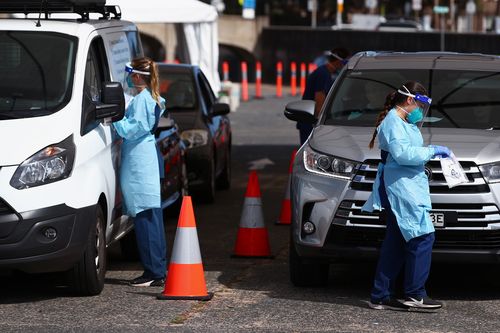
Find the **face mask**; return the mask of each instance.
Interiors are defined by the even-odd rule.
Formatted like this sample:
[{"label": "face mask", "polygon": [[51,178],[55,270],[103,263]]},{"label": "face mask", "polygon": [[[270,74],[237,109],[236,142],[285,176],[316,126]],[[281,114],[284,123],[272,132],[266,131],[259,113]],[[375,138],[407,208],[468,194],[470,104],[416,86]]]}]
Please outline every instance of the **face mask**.
[{"label": "face mask", "polygon": [[130,75],[129,74],[126,78],[126,83],[127,81],[128,88],[135,88],[135,86],[132,80]]},{"label": "face mask", "polygon": [[423,110],[421,107],[417,106],[412,112],[408,114],[406,118],[409,123],[414,124],[423,120]]}]

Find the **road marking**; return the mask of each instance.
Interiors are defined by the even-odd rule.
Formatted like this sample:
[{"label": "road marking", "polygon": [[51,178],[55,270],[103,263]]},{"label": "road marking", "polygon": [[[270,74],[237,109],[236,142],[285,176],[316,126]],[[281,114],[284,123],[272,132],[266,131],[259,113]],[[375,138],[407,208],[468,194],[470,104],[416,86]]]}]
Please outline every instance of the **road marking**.
[{"label": "road marking", "polygon": [[265,168],[266,166],[275,164],[273,161],[268,158],[263,158],[265,159],[254,160],[249,162],[249,170],[261,170]]}]

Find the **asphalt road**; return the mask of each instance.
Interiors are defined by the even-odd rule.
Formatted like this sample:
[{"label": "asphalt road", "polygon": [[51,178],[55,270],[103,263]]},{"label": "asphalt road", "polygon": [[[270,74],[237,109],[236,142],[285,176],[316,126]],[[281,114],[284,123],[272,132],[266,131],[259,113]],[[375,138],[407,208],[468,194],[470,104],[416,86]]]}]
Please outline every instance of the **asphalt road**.
[{"label": "asphalt road", "polygon": [[[118,246],[109,248],[109,268],[103,293],[99,296],[82,298],[74,297],[55,275],[20,275],[0,277],[0,332],[265,332],[500,332],[500,270],[497,266],[475,265],[433,265],[428,290],[432,297],[444,301],[446,307],[435,313],[377,311],[369,309],[366,304],[374,272],[374,263],[357,262],[332,265],[328,288],[313,289],[293,287],[289,281],[287,265],[289,226],[275,226],[288,177],[287,171],[291,153],[298,143],[298,134],[293,124],[282,116],[283,106],[293,97],[272,98],[272,90],[267,88],[265,99],[245,102],[238,110],[230,115],[233,126],[233,182],[230,190],[217,192],[215,205],[194,203],[198,234],[208,290],[216,294],[209,302],[187,301],[159,301],[155,297],[163,288],[131,288],[125,282],[141,273],[139,263],[122,259]],[[274,259],[231,259],[236,237],[248,176],[248,168],[256,164],[265,167],[258,171],[265,219],[269,232]],[[176,217],[167,220],[167,238],[171,248],[176,228]]]}]

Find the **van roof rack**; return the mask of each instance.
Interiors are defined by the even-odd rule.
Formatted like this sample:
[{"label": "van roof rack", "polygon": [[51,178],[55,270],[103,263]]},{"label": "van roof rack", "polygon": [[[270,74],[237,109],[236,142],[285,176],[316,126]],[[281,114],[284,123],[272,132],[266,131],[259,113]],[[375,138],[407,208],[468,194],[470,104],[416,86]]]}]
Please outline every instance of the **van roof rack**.
[{"label": "van roof rack", "polygon": [[0,13],[22,13],[26,15],[31,13],[44,14],[46,20],[49,18],[49,14],[56,13],[74,13],[81,16],[82,21],[88,21],[90,13],[97,13],[102,15],[102,19],[110,19],[112,14],[115,19],[121,19],[121,12],[119,6],[106,6],[106,0],[0,0]]}]

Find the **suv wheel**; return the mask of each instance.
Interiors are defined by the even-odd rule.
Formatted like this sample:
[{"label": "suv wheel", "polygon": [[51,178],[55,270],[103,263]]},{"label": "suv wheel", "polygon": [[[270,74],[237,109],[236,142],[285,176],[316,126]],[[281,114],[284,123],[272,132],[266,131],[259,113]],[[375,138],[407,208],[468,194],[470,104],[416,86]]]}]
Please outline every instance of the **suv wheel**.
[{"label": "suv wheel", "polygon": [[322,287],[327,286],[329,273],[329,264],[324,262],[310,263],[304,263],[303,261],[296,252],[292,237],[291,236],[289,250],[289,262],[290,278],[293,285],[299,287]]},{"label": "suv wheel", "polygon": [[106,261],[105,226],[104,214],[100,205],[98,204],[95,211],[95,220],[88,236],[86,248],[80,260],[70,272],[71,285],[76,293],[83,296],[99,295],[103,289],[106,270]]}]

